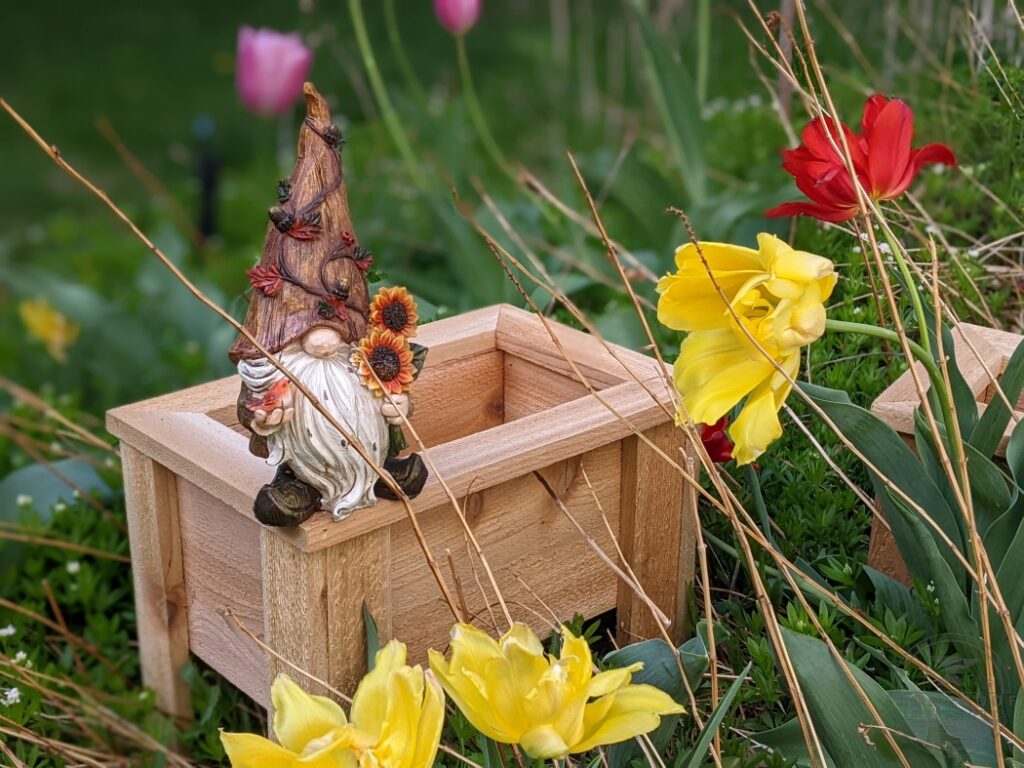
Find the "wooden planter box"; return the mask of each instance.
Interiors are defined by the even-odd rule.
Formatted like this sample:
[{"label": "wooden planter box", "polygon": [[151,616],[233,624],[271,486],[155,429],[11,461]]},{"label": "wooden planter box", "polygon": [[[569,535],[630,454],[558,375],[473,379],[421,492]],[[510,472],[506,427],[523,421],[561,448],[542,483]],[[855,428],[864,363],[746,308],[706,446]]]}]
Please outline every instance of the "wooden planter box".
[{"label": "wooden planter box", "polygon": [[[632,430],[639,430],[677,461],[693,461],[680,452],[686,436],[673,425],[667,386],[655,360],[623,348],[616,351],[644,387],[592,336],[552,323],[565,349],[608,405],[601,404],[576,378],[538,317],[503,304],[422,326],[417,340],[431,348],[415,390],[415,425],[433,461],[463,506],[514,616],[546,635],[554,619],[569,620],[576,611],[590,617],[616,607],[620,641],[659,635],[650,613],[602,562],[532,474],[539,471],[585,529],[614,560],[617,552],[583,476],[584,468],[626,558],[650,596],[673,621],[669,632],[680,640],[686,627],[686,592],[692,582],[695,496],[678,473]],[[321,512],[294,530],[265,528],[252,518],[252,499],[275,470],[248,452],[246,435],[234,417],[239,380],[233,377],[110,411],[107,428],[121,440],[143,675],[163,710],[187,718],[191,713],[188,692],[178,673],[191,651],[260,704],[267,707],[271,678],[285,666],[265,653],[228,618],[228,611],[277,652],[307,672],[351,693],[365,669],[364,602],[378,623],[382,636],[406,641],[413,661],[424,661],[428,647],[445,648],[453,619],[430,572],[401,503],[385,501],[337,523]],[[454,569],[475,623],[492,630],[495,600],[446,494],[433,474],[413,505],[429,544],[449,580]]]},{"label": "wooden planter box", "polygon": [[[952,330],[957,363],[982,412],[996,394],[990,377],[998,379],[1003,375],[1009,359],[1023,338],[1019,335],[986,327],[963,323]],[[872,404],[871,411],[897,431],[908,445],[914,450],[914,411],[920,403],[911,372],[907,371],[891,384]],[[873,519],[869,549],[869,565],[905,583],[909,583],[909,575],[889,528],[877,516]],[[996,455],[1003,456],[1016,420],[1011,421],[997,447]],[[1018,418],[1024,418],[1024,397],[1014,406]],[[927,375],[919,365],[921,380],[927,384]]]}]

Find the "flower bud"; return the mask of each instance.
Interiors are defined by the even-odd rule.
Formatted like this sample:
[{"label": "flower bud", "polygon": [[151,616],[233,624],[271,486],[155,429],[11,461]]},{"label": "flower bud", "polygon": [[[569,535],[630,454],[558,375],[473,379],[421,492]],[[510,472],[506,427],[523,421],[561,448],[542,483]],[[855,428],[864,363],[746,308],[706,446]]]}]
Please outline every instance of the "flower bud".
[{"label": "flower bud", "polygon": [[441,25],[454,35],[461,35],[470,30],[476,23],[479,17],[481,9],[481,0],[435,0],[434,5],[435,13]]},{"label": "flower bud", "polygon": [[236,70],[236,88],[243,104],[251,111],[264,116],[277,115],[286,112],[301,97],[303,85],[312,63],[313,52],[304,45],[299,34],[285,34],[269,29],[255,29],[243,26],[238,35]]}]

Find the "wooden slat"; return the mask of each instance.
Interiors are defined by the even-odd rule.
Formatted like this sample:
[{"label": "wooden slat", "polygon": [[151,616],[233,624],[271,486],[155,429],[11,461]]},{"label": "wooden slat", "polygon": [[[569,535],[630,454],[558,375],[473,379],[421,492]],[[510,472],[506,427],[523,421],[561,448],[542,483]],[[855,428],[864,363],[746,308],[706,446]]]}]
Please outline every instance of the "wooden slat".
[{"label": "wooden slat", "polygon": [[[664,376],[654,359],[616,345],[614,356],[602,341],[586,333],[549,320],[552,331],[591,386],[598,390],[629,381],[661,379],[655,391],[658,397],[668,398]],[[547,328],[534,314],[503,304],[498,320],[496,340],[499,349],[575,379],[575,374]]]},{"label": "wooden slat", "polygon": [[[429,451],[430,457],[454,494],[459,498],[471,490],[482,490],[583,453],[595,447],[615,442],[632,432],[631,426],[642,431],[665,421],[665,412],[633,384],[622,384],[604,391],[601,395],[614,413],[591,396],[577,399],[556,407],[443,445]],[[407,512],[399,502],[381,501],[371,510],[356,513],[336,524],[325,514],[315,515],[296,529],[278,534],[292,537],[296,546],[307,551],[313,551],[405,518]],[[447,505],[447,496],[433,472],[420,496],[414,500],[414,509],[424,515]]]},{"label": "wooden slat", "polygon": [[[693,582],[695,533],[694,528],[695,490],[688,488],[683,476],[643,440],[633,435],[622,441],[622,492],[619,538],[624,557],[647,595],[672,622],[667,631],[676,643],[682,643],[690,629],[687,614],[687,593]],[[618,592],[617,631],[619,643],[626,644],[663,635],[650,609],[627,584],[620,583]],[[684,433],[670,422],[645,432],[651,442],[676,461],[683,460],[679,450],[686,444]]]},{"label": "wooden slat", "polygon": [[189,642],[193,653],[209,664],[232,683],[264,707],[269,703],[267,686],[268,662],[266,654],[225,616],[227,610],[258,637],[262,637],[264,628],[261,578],[260,525],[255,519],[242,516],[193,484],[179,477],[177,486],[181,516],[181,535],[188,608]]},{"label": "wooden slat", "polygon": [[181,669],[188,660],[189,642],[187,619],[188,610],[182,560],[178,508],[174,474],[128,445],[122,443],[121,452],[136,604],[140,660],[143,683],[155,690],[157,707],[171,716],[189,720],[193,716],[189,689],[180,676]]},{"label": "wooden slat", "polygon": [[504,409],[505,421],[508,422],[537,413],[580,397],[587,396],[589,392],[584,385],[567,376],[513,355],[506,352],[504,364]]},{"label": "wooden slat", "polygon": [[363,610],[364,603],[377,625],[381,644],[392,638],[392,601],[390,529],[382,528],[354,539],[350,539],[327,550],[329,572],[328,595],[329,677],[331,684],[351,696],[367,669],[367,646]]},{"label": "wooden slat", "polygon": [[[528,623],[544,637],[556,621],[569,621],[576,612],[592,617],[615,607],[616,576],[596,555],[531,473],[470,495],[464,502],[467,518],[491,566],[514,618]],[[411,661],[423,662],[428,648],[445,649],[453,617],[427,567],[422,552],[408,523],[400,522],[391,527],[393,633],[409,645]],[[582,526],[613,559],[615,548],[579,469],[584,467],[614,531],[619,523],[619,444],[610,444],[543,469],[542,474]],[[469,612],[479,627],[503,632],[507,628],[481,563],[469,554],[465,534],[451,507],[441,507],[421,515],[424,533],[447,578],[451,579],[444,552],[451,551]]]},{"label": "wooden slat", "polygon": [[[270,527],[261,530],[261,567],[263,581],[264,642],[278,655],[313,677],[329,682],[330,671],[329,624],[329,556],[327,551],[303,553],[279,537],[272,535]],[[277,675],[284,672],[309,691],[319,695],[330,695],[328,691],[292,669],[275,656],[270,655],[264,686],[269,690]],[[268,709],[268,721],[273,722],[273,713],[271,705]]]}]

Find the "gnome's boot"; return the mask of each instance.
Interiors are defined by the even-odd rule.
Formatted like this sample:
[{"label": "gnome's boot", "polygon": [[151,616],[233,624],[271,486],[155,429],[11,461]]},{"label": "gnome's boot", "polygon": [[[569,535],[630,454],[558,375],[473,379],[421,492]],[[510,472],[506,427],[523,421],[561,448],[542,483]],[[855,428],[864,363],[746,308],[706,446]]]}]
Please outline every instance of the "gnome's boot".
[{"label": "gnome's boot", "polygon": [[[391,474],[396,483],[409,498],[414,498],[421,492],[428,476],[428,470],[420,455],[414,453],[405,458],[387,457],[382,468]],[[374,487],[375,494],[378,498],[397,500],[397,495],[379,478]]]},{"label": "gnome's boot", "polygon": [[321,493],[307,483],[297,477],[287,464],[281,463],[272,482],[262,487],[254,503],[254,513],[257,520],[265,525],[279,527],[295,526],[306,520],[321,507],[322,498]]}]

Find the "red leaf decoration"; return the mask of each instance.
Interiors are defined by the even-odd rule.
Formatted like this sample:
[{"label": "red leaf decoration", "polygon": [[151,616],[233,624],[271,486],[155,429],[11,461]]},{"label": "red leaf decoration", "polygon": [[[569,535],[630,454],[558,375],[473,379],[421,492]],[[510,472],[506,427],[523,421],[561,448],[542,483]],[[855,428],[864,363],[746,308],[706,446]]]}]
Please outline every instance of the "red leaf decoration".
[{"label": "red leaf decoration", "polygon": [[290,388],[290,382],[287,378],[283,378],[274,384],[263,397],[262,399],[246,403],[246,408],[252,411],[261,410],[269,412],[281,407],[285,398],[289,392]]},{"label": "red leaf decoration", "polygon": [[311,240],[319,236],[322,230],[319,215],[308,217],[297,217],[287,233],[290,237],[300,240]]},{"label": "red leaf decoration", "polygon": [[283,284],[283,279],[276,265],[264,268],[259,266],[248,269],[246,273],[254,289],[260,291],[264,296],[271,297],[275,296],[280,290]]},{"label": "red leaf decoration", "polygon": [[344,300],[339,297],[333,295],[329,295],[325,297],[326,302],[335,310],[338,319],[343,320],[347,320],[348,316],[348,308]]}]

